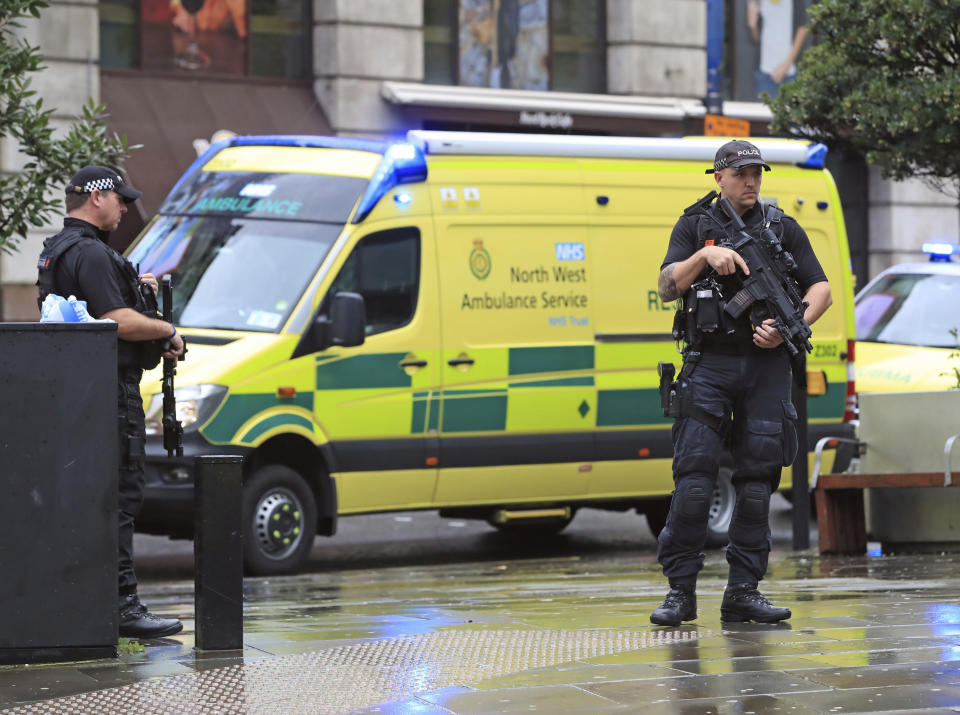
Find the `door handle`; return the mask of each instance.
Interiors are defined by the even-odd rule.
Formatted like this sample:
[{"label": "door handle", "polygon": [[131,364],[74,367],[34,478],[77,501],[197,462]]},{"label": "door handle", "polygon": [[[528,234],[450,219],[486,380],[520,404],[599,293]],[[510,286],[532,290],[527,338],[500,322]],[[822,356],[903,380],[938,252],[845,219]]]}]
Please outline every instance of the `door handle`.
[{"label": "door handle", "polygon": [[457,358],[448,360],[448,365],[453,366],[467,365],[471,365],[475,363],[475,360],[471,358]]},{"label": "door handle", "polygon": [[425,360],[408,360],[400,363],[400,367],[405,368],[412,367],[416,367],[418,368],[427,366],[428,362]]}]

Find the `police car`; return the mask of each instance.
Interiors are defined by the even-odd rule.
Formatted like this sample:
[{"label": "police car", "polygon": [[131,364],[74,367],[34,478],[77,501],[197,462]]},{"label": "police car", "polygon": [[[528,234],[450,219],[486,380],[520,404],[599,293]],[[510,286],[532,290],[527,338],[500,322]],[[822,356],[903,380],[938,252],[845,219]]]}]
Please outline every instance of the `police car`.
[{"label": "police car", "polygon": [[960,246],[948,243],[923,243],[923,251],[931,257],[928,262],[899,264],[886,269],[867,284],[855,297],[856,345],[856,387],[858,392],[924,391],[960,387],[960,264],[951,260],[952,255],[960,253]]}]

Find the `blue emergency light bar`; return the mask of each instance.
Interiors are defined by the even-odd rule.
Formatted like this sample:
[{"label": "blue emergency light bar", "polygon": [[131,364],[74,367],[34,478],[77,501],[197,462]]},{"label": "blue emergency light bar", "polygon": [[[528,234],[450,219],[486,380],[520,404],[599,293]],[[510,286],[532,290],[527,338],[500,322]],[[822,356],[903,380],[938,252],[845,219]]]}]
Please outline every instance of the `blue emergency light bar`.
[{"label": "blue emergency light bar", "polygon": [[950,262],[952,254],[960,253],[960,245],[944,242],[924,242],[922,245],[922,252],[929,255],[931,262]]},{"label": "blue emergency light bar", "polygon": [[399,184],[412,183],[424,181],[427,176],[427,164],[423,151],[417,146],[407,143],[401,143],[388,146],[358,205],[354,216],[351,222],[355,224],[361,222],[388,191]]}]

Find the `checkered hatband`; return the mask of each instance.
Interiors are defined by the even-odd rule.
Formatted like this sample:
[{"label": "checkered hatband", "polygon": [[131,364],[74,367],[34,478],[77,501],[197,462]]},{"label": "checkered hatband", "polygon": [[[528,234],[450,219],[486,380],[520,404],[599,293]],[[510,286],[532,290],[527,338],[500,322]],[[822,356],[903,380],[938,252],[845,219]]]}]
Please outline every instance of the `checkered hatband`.
[{"label": "checkered hatband", "polygon": [[83,185],[82,191],[85,193],[89,193],[96,189],[102,191],[115,189],[114,179],[110,178],[101,178],[88,182]]}]

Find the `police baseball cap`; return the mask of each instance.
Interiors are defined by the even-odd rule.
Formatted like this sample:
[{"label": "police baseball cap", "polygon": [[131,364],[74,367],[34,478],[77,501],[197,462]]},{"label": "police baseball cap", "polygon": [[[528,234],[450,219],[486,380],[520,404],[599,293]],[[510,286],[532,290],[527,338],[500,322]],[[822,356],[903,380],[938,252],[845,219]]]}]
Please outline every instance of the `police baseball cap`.
[{"label": "police baseball cap", "polygon": [[142,192],[125,183],[122,177],[112,169],[102,166],[91,165],[81,168],[72,178],[66,189],[66,194],[87,194],[96,189],[101,191],[110,190],[117,192],[128,204],[142,196]]},{"label": "police baseball cap", "polygon": [[732,168],[737,169],[753,165],[761,165],[766,171],[770,171],[770,166],[765,163],[758,148],[751,143],[743,140],[733,140],[722,145],[717,151],[713,168],[707,169],[705,173],[710,174],[725,168]]}]

